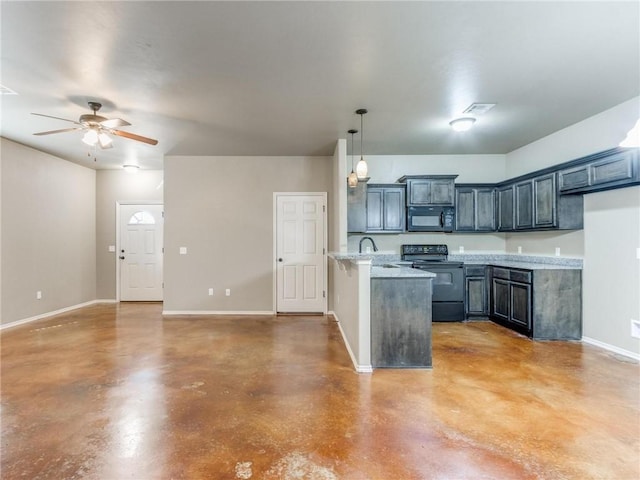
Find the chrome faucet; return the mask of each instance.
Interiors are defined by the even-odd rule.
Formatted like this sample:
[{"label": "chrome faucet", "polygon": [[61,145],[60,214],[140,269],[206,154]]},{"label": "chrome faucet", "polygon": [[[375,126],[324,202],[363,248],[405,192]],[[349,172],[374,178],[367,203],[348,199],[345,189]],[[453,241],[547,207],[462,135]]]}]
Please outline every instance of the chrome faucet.
[{"label": "chrome faucet", "polygon": [[362,253],[362,244],[364,240],[368,240],[371,242],[374,252],[377,251],[378,251],[378,249],[374,241],[371,237],[367,236],[361,239],[359,243],[359,253]]}]

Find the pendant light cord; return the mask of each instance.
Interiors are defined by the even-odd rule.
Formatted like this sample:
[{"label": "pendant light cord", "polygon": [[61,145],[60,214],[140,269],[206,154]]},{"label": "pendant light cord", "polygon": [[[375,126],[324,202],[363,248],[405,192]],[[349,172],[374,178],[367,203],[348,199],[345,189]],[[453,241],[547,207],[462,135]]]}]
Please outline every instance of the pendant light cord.
[{"label": "pendant light cord", "polygon": [[360,131],[361,137],[361,147],[360,151],[361,155],[361,160],[363,160],[363,113],[360,114],[361,120],[361,127]]}]

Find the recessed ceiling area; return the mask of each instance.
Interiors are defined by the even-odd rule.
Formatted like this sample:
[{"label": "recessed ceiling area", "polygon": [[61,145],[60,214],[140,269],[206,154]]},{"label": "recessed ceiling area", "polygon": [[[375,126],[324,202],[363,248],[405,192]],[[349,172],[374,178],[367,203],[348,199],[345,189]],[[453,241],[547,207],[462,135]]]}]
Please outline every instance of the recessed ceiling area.
[{"label": "recessed ceiling area", "polygon": [[[1,84],[18,95],[1,95],[1,136],[92,168],[114,168],[133,163],[144,168],[161,168],[164,155],[284,156],[289,155],[332,155],[337,138],[348,138],[347,130],[359,127],[358,108],[366,107],[366,154],[499,154],[508,152],[632,98],[640,94],[640,4],[634,1],[548,2],[295,2],[173,2],[67,2],[1,2]],[[34,112],[74,120],[86,113],[89,100],[102,103],[101,116],[124,119],[132,125],[121,129],[159,140],[156,146],[114,137],[112,150],[97,151],[95,163],[79,131],[38,137],[32,133],[69,127],[63,121],[30,115]],[[448,124],[473,103],[497,104],[489,112],[477,116],[472,130],[456,134]]]}]

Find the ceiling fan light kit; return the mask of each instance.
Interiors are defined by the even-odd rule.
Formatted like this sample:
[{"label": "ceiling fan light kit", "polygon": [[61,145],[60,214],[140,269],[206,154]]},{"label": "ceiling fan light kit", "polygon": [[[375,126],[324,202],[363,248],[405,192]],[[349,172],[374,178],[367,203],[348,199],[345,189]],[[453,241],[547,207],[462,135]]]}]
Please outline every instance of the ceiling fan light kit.
[{"label": "ceiling fan light kit", "polygon": [[77,121],[36,113],[31,114],[70,122],[76,125],[77,127],[33,133],[39,136],[74,131],[84,131],[82,142],[92,147],[98,146],[102,149],[113,148],[113,141],[109,134],[114,135],[152,145],[157,145],[157,140],[117,129],[117,127],[128,126],[132,124],[122,119],[118,118],[109,119],[97,114],[102,106],[102,103],[90,101],[88,104],[93,113],[81,115]]}]

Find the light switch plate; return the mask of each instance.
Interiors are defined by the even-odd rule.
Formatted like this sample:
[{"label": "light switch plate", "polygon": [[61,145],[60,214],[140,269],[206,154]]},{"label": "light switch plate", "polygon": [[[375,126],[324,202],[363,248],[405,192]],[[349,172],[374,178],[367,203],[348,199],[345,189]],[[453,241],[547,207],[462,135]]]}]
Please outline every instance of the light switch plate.
[{"label": "light switch plate", "polygon": [[179,253],[182,255],[186,255],[187,253],[187,247],[180,247],[179,249]]},{"label": "light switch plate", "polygon": [[113,245],[109,245],[108,247],[108,251],[113,253],[114,251],[115,253],[115,246]]}]

